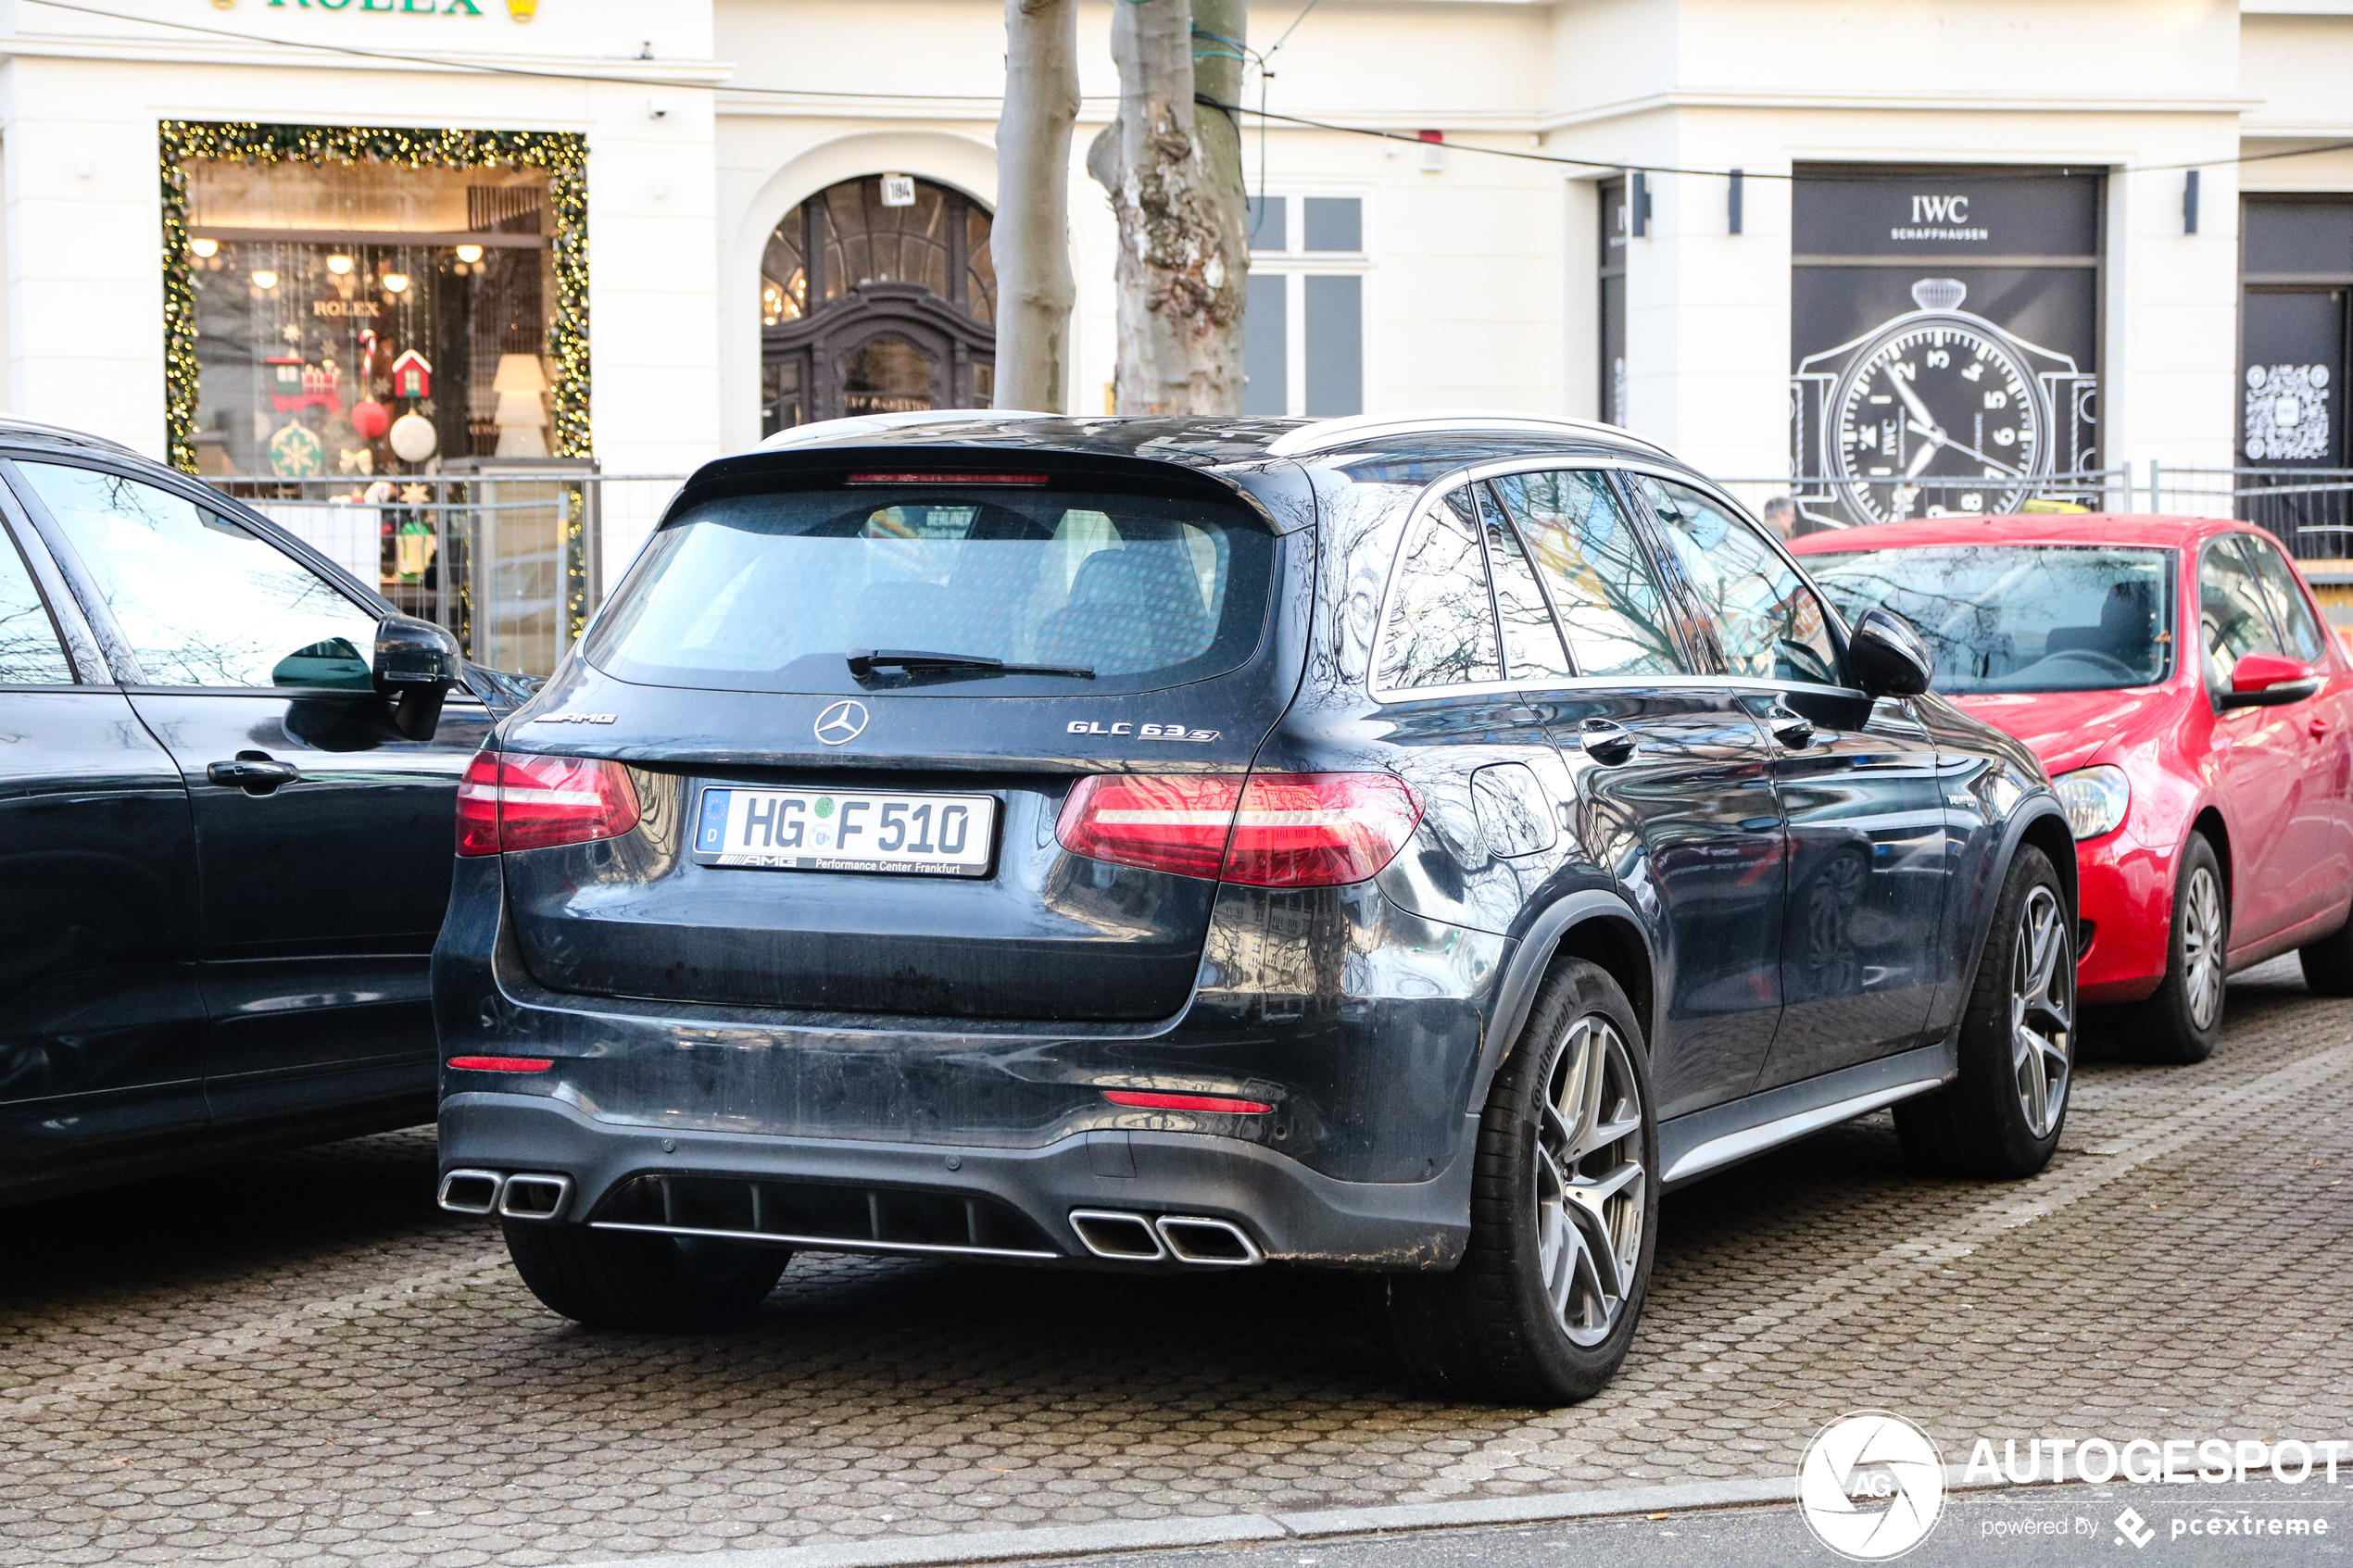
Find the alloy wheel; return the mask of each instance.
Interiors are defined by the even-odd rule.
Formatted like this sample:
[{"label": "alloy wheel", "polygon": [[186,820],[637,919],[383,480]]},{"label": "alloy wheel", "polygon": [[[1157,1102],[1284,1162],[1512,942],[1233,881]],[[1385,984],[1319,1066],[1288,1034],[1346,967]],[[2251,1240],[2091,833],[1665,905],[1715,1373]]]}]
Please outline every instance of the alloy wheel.
[{"label": "alloy wheel", "polygon": [[1589,1013],[1572,1024],[1545,1085],[1534,1165],[1538,1260],[1547,1299],[1571,1341],[1589,1348],[1609,1337],[1636,1287],[1645,1214],[1645,1169],[1640,1090],[1626,1042],[1605,1016]]},{"label": "alloy wheel", "polygon": [[2220,1014],[2223,991],[2223,921],[2221,897],[2217,878],[2208,865],[2195,865],[2183,892],[2184,905],[2182,926],[2182,955],[2184,996],[2194,1026],[2202,1033],[2213,1027]]},{"label": "alloy wheel", "polygon": [[2015,1085],[2031,1135],[2038,1140],[2051,1136],[2065,1110],[2071,1060],[2072,960],[2064,909],[2053,888],[2039,884],[2031,889],[2020,914],[2012,955],[2011,1041]]}]

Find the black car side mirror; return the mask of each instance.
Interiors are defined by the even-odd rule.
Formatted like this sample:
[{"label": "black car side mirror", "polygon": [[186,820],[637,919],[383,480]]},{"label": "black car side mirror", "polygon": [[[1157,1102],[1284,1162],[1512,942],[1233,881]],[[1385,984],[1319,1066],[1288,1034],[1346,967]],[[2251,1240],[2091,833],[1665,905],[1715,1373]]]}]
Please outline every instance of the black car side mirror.
[{"label": "black car side mirror", "polygon": [[454,635],[435,623],[396,614],[380,621],[372,662],[374,688],[393,704],[393,725],[404,736],[420,742],[433,738],[447,694],[462,680],[462,654]]},{"label": "black car side mirror", "polygon": [[1871,697],[1915,696],[1930,690],[1933,673],[1933,658],[1918,631],[1900,615],[1883,607],[1874,607],[1864,614],[1856,625],[1847,648],[1850,669],[1859,687]]}]

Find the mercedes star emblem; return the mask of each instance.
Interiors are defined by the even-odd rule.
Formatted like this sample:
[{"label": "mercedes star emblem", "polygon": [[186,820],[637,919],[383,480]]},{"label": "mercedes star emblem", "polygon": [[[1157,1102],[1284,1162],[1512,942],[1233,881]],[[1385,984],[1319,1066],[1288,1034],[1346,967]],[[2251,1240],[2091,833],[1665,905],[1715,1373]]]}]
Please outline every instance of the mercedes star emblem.
[{"label": "mercedes star emblem", "polygon": [[868,711],[862,703],[854,700],[844,700],[828,707],[819,717],[814,727],[815,737],[827,746],[840,746],[857,737],[866,727],[869,718]]}]

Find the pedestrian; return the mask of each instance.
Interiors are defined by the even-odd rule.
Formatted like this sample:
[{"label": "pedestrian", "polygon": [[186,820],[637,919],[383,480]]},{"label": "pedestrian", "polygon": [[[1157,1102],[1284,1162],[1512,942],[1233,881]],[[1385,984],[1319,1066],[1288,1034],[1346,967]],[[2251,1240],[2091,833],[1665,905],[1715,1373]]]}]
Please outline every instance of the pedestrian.
[{"label": "pedestrian", "polygon": [[1785,541],[1793,537],[1796,514],[1793,499],[1787,495],[1777,495],[1767,499],[1762,508],[1762,520],[1766,526]]}]

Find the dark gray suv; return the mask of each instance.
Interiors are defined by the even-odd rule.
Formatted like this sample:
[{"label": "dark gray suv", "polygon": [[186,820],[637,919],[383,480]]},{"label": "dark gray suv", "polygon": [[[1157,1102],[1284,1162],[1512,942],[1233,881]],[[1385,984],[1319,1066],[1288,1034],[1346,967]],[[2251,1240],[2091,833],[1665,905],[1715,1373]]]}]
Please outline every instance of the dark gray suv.
[{"label": "dark gray suv", "polygon": [[809,427],[696,474],[574,658],[486,744],[461,792],[457,888],[435,960],[445,1208],[499,1215],[522,1278],[557,1312],[614,1328],[707,1328],[752,1309],[799,1248],[1150,1270],[1306,1265],[1381,1273],[1404,1358],[1443,1393],[1544,1404],[1593,1393],[1622,1361],[1644,1298],[1662,1190],[1871,1109],[1894,1105],[1907,1149],[1935,1170],[2001,1177],[2040,1170],[2058,1138],[2072,1064],[2074,855],[2065,818],[2029,751],[1930,695],[1926,650],[1885,611],[1845,627],[1780,546],[1706,479],[1621,431],[1541,419],[1253,420],[937,415]]}]

